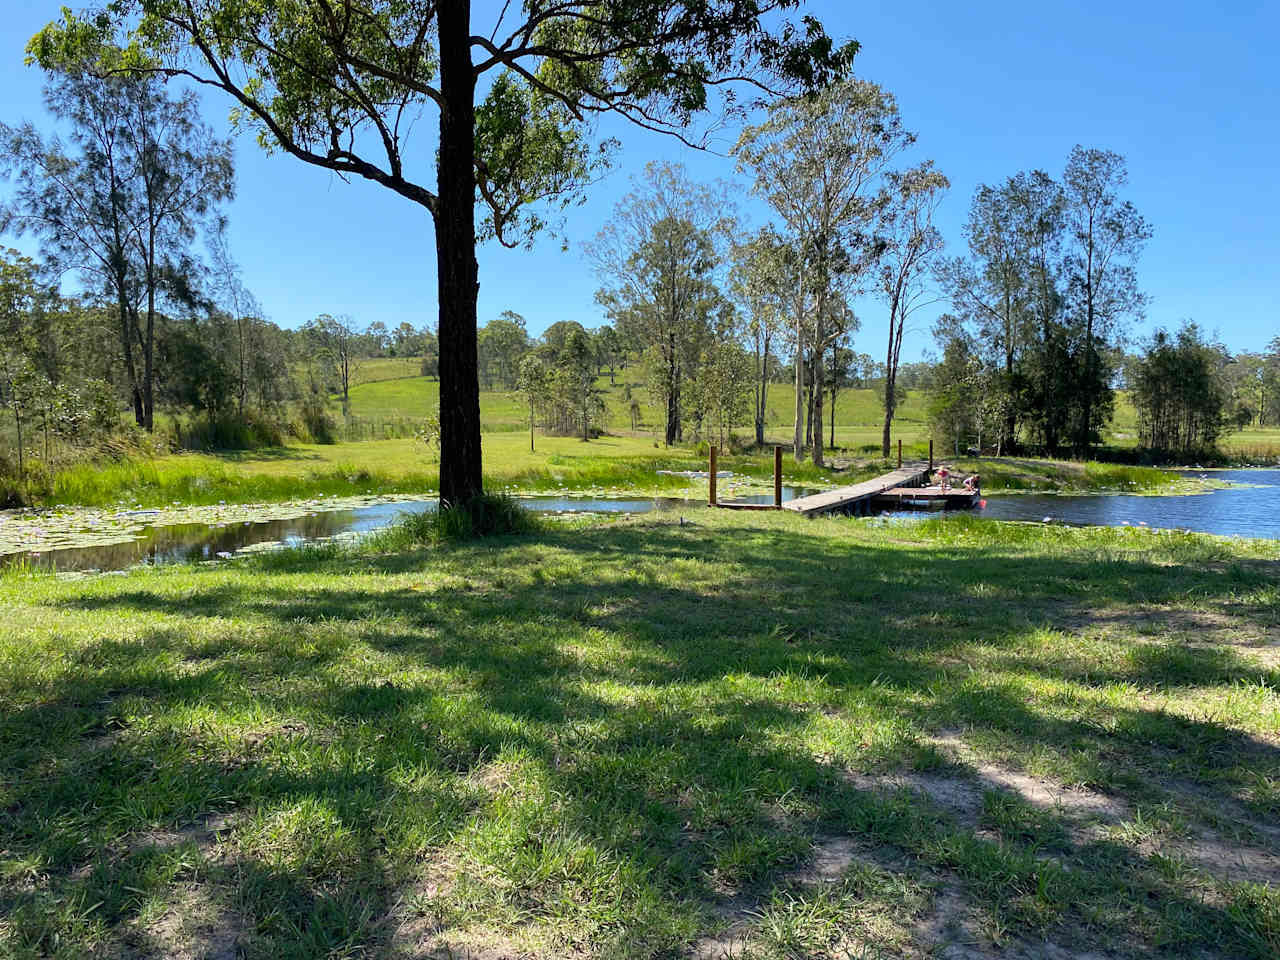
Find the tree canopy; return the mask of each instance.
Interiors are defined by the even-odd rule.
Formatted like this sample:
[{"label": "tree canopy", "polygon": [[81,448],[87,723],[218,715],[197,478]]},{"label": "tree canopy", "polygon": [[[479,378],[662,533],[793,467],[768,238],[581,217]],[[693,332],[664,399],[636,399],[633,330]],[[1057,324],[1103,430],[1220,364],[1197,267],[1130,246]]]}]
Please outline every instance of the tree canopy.
[{"label": "tree canopy", "polygon": [[[44,66],[93,59],[111,70],[148,71],[216,87],[232,97],[236,125],[256,133],[261,143],[336,173],[371,180],[424,207],[434,219],[438,271],[441,402],[441,499],[461,502],[482,492],[476,353],[477,235],[517,244],[542,225],[538,201],[573,202],[608,156],[609,142],[595,142],[593,121],[607,115],[698,143],[701,135],[690,127],[699,115],[722,116],[775,93],[819,89],[849,71],[857,45],[836,45],[812,16],[793,21],[774,16],[798,9],[802,0],[529,0],[517,7],[505,2],[483,28],[473,26],[471,0],[117,0],[79,16],[68,12],[33,38],[29,54]],[[430,110],[439,123],[433,178],[411,148],[420,115]]]}]

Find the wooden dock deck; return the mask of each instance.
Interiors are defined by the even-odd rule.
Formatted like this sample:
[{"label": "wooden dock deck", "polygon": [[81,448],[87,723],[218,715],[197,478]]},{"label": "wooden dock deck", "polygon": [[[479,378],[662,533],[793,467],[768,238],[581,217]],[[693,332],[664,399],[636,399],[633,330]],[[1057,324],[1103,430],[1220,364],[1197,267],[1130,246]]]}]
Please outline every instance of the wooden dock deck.
[{"label": "wooden dock deck", "polygon": [[809,516],[832,511],[849,512],[865,512],[870,509],[872,500],[891,491],[921,489],[929,479],[928,464],[918,463],[904,466],[882,476],[856,484],[788,501],[782,504],[782,509],[789,510]]}]

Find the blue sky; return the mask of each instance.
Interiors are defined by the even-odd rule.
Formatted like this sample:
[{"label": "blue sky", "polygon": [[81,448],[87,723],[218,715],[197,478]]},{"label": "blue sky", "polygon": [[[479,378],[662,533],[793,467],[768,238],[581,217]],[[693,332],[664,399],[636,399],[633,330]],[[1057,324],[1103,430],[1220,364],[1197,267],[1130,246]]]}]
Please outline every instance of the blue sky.
[{"label": "blue sky", "polygon": [[[1244,0],[1222,5],[1141,2],[856,4],[835,0],[813,0],[808,6],[836,37],[860,40],[857,73],[894,91],[906,122],[920,137],[913,159],[932,158],[954,185],[939,214],[949,253],[962,253],[961,227],[975,186],[1037,167],[1057,176],[1074,143],[1116,150],[1129,160],[1129,196],[1156,231],[1140,263],[1140,280],[1152,299],[1145,322],[1132,326],[1132,336],[1193,318],[1237,350],[1257,349],[1280,332],[1276,287],[1280,272],[1280,87],[1272,43],[1280,30],[1280,4]],[[283,155],[266,156],[251,139],[236,142],[238,194],[230,209],[233,248],[249,284],[274,322],[295,327],[321,312],[348,313],[361,322],[431,324],[436,311],[433,237],[426,212],[364,181],[349,184]],[[562,318],[593,326],[604,322],[592,298],[598,283],[580,247],[598,231],[634,174],[653,158],[685,161],[699,178],[735,178],[732,159],[687,150],[667,138],[624,128],[618,166],[567,222],[568,248],[548,237],[526,252],[489,246],[480,251],[480,322],[508,308],[524,314],[533,333]],[[59,3],[6,1],[0,24],[0,121],[43,121],[39,70],[22,65],[22,49],[32,33],[57,14]],[[884,311],[874,300],[857,305],[862,322],[856,348],[878,356],[884,349]],[[927,330],[941,305],[920,312],[903,357],[918,358],[930,345]],[[206,93],[205,112],[217,127],[225,125],[227,103]],[[748,223],[762,223],[767,211],[745,198],[742,211]],[[429,160],[435,145],[424,142],[418,156]],[[0,239],[33,252],[30,242]],[[423,181],[434,182],[433,172],[420,167]]]}]

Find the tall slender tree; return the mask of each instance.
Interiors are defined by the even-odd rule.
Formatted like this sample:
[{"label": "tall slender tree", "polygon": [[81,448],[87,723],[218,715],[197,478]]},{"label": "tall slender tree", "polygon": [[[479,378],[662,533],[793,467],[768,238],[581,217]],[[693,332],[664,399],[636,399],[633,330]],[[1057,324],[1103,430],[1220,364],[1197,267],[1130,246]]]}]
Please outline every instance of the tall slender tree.
[{"label": "tall slender tree", "polygon": [[1084,330],[1081,409],[1075,424],[1073,442],[1078,453],[1085,453],[1095,440],[1097,398],[1089,386],[1099,380],[1100,342],[1110,338],[1124,319],[1140,315],[1147,301],[1138,286],[1135,261],[1153,231],[1131,203],[1120,199],[1117,191],[1127,183],[1126,161],[1115,152],[1075,146],[1070,154],[1063,177],[1063,204],[1070,245],[1066,266],[1073,309]]},{"label": "tall slender tree", "polygon": [[684,413],[683,398],[685,382],[696,365],[704,340],[711,334],[713,318],[728,306],[720,291],[720,275],[729,233],[728,202],[722,190],[693,182],[682,166],[651,162],[633,190],[616,206],[613,217],[586,250],[604,284],[596,296],[623,336],[650,348],[654,360],[657,391],[665,405],[665,441],[668,446],[682,440]]},{"label": "tall slender tree", "polygon": [[926,302],[929,281],[934,273],[944,240],[933,222],[935,213],[950,182],[929,162],[907,171],[889,175],[888,202],[884,205],[879,234],[884,245],[877,273],[877,292],[888,308],[888,328],[883,405],[882,457],[890,457],[891,429],[897,405],[897,378],[906,324],[912,313]]},{"label": "tall slender tree", "polygon": [[764,445],[764,430],[768,406],[768,390],[773,372],[771,363],[776,345],[787,329],[794,279],[791,275],[794,260],[786,244],[772,227],[764,227],[747,241],[734,246],[730,288],[744,320],[745,334],[753,352],[755,364],[753,413],[756,445]]},{"label": "tall slender tree", "polygon": [[158,311],[166,296],[189,301],[190,247],[205,218],[233,194],[231,145],[215,136],[201,120],[193,94],[170,98],[158,77],[96,74],[75,61],[63,61],[46,84],[46,102],[54,115],[68,123],[73,150],[67,151],[56,137],[44,140],[30,123],[16,129],[0,127],[0,169],[15,177],[17,189],[11,201],[0,209],[0,228],[37,234],[48,259],[60,268],[78,271],[93,286],[108,293],[117,305],[120,345],[137,423],[150,431],[154,423],[155,346]]},{"label": "tall slender tree", "polygon": [[[607,159],[607,144],[593,144],[593,120],[612,116],[700,144],[705,134],[692,130],[696,120],[744,104],[733,91],[775,92],[817,89],[849,71],[856,45],[836,46],[811,16],[796,24],[773,16],[799,8],[801,0],[532,0],[502,4],[488,24],[473,23],[472,0],[285,0],[273,3],[235,3],[228,0],[115,0],[79,18],[69,13],[35,37],[29,49],[42,65],[85,56],[107,44],[125,50],[124,68],[192,79],[223,90],[235,100],[237,120],[266,144],[341,175],[366,178],[425,208],[434,221],[438,288],[441,401],[441,498],[450,504],[470,500],[482,490],[478,380],[476,366],[477,238],[494,237],[507,246],[527,242],[544,223],[538,201],[573,202]],[[413,150],[416,118],[426,108],[438,119],[438,151]],[[416,157],[435,156],[434,185],[429,170],[415,171]]]},{"label": "tall slender tree", "polygon": [[[871,82],[851,80],[833,85],[816,96],[783,100],[773,107],[764,123],[745,129],[735,149],[741,167],[754,175],[756,192],[764,197],[785,225],[788,238],[803,257],[797,318],[797,373],[807,361],[811,369],[813,408],[809,421],[818,425],[812,453],[814,464],[823,464],[822,424],[824,355],[831,339],[841,333],[831,320],[843,314],[832,306],[844,294],[860,292],[881,250],[872,228],[885,201],[882,178],[898,154],[915,140],[902,124],[894,96]],[[800,399],[797,395],[797,420],[794,445],[797,458],[801,457]],[[805,288],[812,291],[812,308],[805,312]]]}]

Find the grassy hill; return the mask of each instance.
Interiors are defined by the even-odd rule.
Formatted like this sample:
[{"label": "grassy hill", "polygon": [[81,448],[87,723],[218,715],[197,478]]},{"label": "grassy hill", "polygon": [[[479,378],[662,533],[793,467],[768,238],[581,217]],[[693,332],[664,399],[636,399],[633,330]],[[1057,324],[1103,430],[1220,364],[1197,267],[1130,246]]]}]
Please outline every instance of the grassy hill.
[{"label": "grassy hill", "polygon": [[[391,361],[371,361],[361,371],[361,382],[350,391],[352,415],[372,421],[393,421],[399,418],[418,418],[439,407],[439,385],[436,380],[416,375],[394,376],[395,364],[406,362],[398,358]],[[632,434],[627,387],[642,408],[639,434],[656,435],[662,428],[662,406],[653,402],[638,368],[628,368],[617,372],[612,385],[607,374],[596,381],[606,405],[605,425],[610,433]],[[852,390],[841,392],[836,403],[836,445],[853,448],[880,441],[882,411],[878,395],[872,390]],[[485,391],[481,393],[481,418],[486,433],[528,429],[527,410],[519,396],[511,391]],[[774,384],[770,386],[766,432],[769,439],[783,442],[792,434],[794,394],[790,384]],[[913,390],[898,415],[895,436],[900,434],[906,443],[913,444],[927,439],[926,394]],[[748,437],[753,429],[746,423],[737,432]],[[829,431],[829,408],[823,435]]]},{"label": "grassy hill", "polygon": [[[420,362],[414,358],[388,358],[365,361],[358,372],[358,384],[351,389],[352,414],[375,425],[372,434],[378,436],[377,425],[418,419],[439,408],[439,382],[418,374]],[[596,381],[606,404],[605,428],[613,434],[658,437],[662,428],[662,408],[652,400],[639,368],[626,368],[617,372],[612,384],[607,374]],[[836,445],[855,452],[880,443],[883,417],[879,394],[872,389],[842,391],[836,402]],[[528,429],[527,411],[519,395],[509,391],[481,391],[481,419],[486,434]],[[928,442],[927,391],[910,391],[895,420],[893,435],[912,448]],[[1242,455],[1274,458],[1280,449],[1280,428],[1250,428],[1228,434],[1220,444],[1225,451]],[[770,385],[766,433],[770,442],[788,443],[792,435],[794,394],[790,383]],[[1117,447],[1137,446],[1139,416],[1127,392],[1117,392],[1113,419],[1104,433],[1105,444]],[[632,431],[627,387],[640,403],[642,412],[639,431]],[[735,431],[739,436],[750,437],[753,427],[746,422]],[[824,437],[830,433],[829,406],[824,421]]]}]

